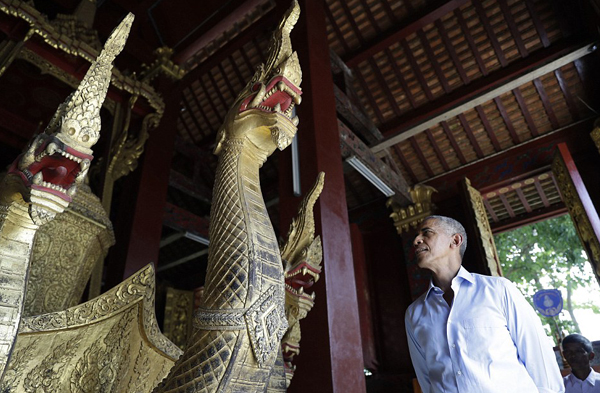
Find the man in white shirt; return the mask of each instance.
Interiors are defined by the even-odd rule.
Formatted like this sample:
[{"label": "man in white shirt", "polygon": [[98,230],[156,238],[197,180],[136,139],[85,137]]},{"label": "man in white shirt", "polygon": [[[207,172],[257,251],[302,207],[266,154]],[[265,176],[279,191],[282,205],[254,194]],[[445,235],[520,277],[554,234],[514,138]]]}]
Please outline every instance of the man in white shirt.
[{"label": "man in white shirt", "polygon": [[424,393],[444,392],[449,393],[553,393],[564,392],[561,375],[550,343],[535,312],[515,286],[504,278],[471,274],[461,266],[467,240],[466,232],[461,224],[453,219],[441,216],[432,216],[425,219],[419,227],[418,234],[414,241],[415,255],[420,268],[427,269],[433,272],[429,290],[408,307],[405,318],[410,353],[420,386]]},{"label": "man in white shirt", "polygon": [[579,334],[571,334],[563,339],[562,343],[563,351],[565,358],[571,367],[572,373],[564,378],[565,393],[600,393],[600,374],[594,371],[590,366],[590,362],[595,356],[593,351],[591,342],[586,338]]}]

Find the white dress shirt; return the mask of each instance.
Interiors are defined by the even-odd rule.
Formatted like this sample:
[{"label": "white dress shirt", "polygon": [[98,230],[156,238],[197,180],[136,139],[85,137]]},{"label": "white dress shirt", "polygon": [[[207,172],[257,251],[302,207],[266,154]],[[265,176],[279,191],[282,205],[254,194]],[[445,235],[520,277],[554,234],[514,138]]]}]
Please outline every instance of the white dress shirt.
[{"label": "white dress shirt", "polygon": [[516,287],[505,278],[485,276],[470,273],[462,266],[451,284],[454,294],[454,299],[451,308],[444,299],[442,290],[431,283],[428,291],[409,306],[405,318],[410,353],[419,383],[424,393],[536,393],[564,392],[563,382],[553,350],[536,313]]},{"label": "white dress shirt", "polygon": [[590,373],[585,380],[581,380],[572,374],[568,375],[564,377],[565,393],[600,393],[600,373],[595,372],[592,368]]}]

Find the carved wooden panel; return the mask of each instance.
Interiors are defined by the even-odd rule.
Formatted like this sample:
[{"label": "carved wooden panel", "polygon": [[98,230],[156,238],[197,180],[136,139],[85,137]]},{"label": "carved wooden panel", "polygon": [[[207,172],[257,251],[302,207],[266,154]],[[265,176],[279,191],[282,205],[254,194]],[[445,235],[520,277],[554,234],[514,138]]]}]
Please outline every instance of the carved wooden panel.
[{"label": "carved wooden panel", "polygon": [[568,209],[579,237],[582,242],[597,278],[600,284],[600,219],[572,158],[566,144],[560,143],[552,165],[552,166],[562,197]]},{"label": "carved wooden panel", "polygon": [[469,212],[468,213],[474,222],[473,229],[476,233],[476,239],[469,239],[468,243],[471,247],[475,244],[479,248],[486,265],[489,270],[487,273],[493,276],[502,276],[502,272],[497,253],[491,228],[488,220],[486,211],[482,197],[478,190],[472,187],[468,178],[465,177],[461,185]]}]

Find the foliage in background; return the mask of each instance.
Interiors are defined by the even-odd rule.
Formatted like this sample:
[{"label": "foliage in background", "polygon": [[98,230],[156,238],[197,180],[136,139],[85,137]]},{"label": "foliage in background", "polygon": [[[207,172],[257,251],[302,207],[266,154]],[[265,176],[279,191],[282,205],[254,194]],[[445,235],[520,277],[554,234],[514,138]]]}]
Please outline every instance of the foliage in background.
[{"label": "foliage in background", "polygon": [[[495,236],[496,245],[504,276],[515,283],[531,304],[534,292],[543,289],[558,289],[562,292],[564,306],[561,318],[556,319],[562,334],[580,332],[580,328],[573,312],[574,309],[592,309],[595,313],[600,314],[600,308],[591,301],[583,303],[575,303],[572,298],[573,293],[576,289],[590,287],[597,284],[595,277],[584,270],[588,261],[569,215],[559,217],[519,228],[515,230],[503,233]],[[553,318],[541,317],[547,331],[556,341],[558,332]]]}]

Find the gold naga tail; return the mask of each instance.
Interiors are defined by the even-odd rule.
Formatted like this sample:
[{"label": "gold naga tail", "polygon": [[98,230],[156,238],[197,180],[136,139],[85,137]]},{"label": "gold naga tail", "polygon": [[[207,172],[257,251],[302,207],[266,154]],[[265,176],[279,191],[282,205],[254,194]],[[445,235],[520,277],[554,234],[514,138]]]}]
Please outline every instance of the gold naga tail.
[{"label": "gold naga tail", "polygon": [[298,121],[293,109],[300,101],[301,72],[296,53],[292,51],[289,35],[299,16],[299,6],[295,1],[275,33],[267,63],[259,67],[254,77],[238,97],[219,132],[215,153],[219,156],[211,212],[209,261],[205,289],[200,309],[195,317],[195,329],[184,353],[165,380],[155,391],[164,393],[217,392],[263,392],[269,387],[270,391],[286,391],[280,344],[287,327],[287,322],[284,310],[285,296],[283,269],[277,240],[260,190],[259,169],[276,148],[283,149],[290,144],[295,134]]},{"label": "gold naga tail", "polygon": [[29,268],[33,240],[39,226],[52,220],[70,204],[79,184],[84,180],[93,157],[91,147],[98,141],[100,133],[100,119],[99,112],[106,95],[112,68],[112,61],[121,50],[125,42],[133,19],[131,14],[123,22],[109,40],[109,45],[87,72],[79,87],[58,110],[44,133],[35,137],[24,153],[15,160],[0,185],[0,321],[0,377],[3,373],[13,348],[18,326],[21,319],[25,289],[25,282]]}]

